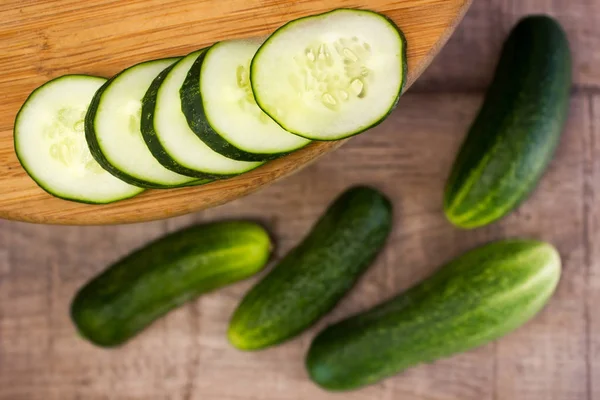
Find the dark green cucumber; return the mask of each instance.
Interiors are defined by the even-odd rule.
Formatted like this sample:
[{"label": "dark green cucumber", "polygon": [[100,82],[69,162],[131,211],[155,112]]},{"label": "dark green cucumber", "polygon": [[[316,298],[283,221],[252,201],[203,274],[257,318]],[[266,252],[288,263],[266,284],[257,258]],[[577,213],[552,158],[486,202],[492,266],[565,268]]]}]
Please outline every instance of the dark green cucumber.
[{"label": "dark green cucumber", "polygon": [[446,217],[455,225],[464,228],[475,228],[495,222],[508,214],[527,198],[536,187],[555,151],[568,115],[571,84],[571,58],[568,40],[561,26],[552,18],[545,16],[529,16],[520,21],[513,30],[505,43],[492,85],[489,89],[482,107],[471,127],[456,159],[446,186],[444,205]]},{"label": "dark green cucumber", "polygon": [[306,363],[310,378],[323,388],[334,391],[349,390],[375,383],[411,367],[470,350],[506,335],[531,319],[543,308],[552,295],[560,279],[561,265],[559,254],[551,244],[530,240],[504,240],[481,246],[451,261],[430,277],[402,294],[367,311],[330,326],[317,335],[308,352]]},{"label": "dark green cucumber", "polygon": [[305,239],[282,259],[276,267],[248,292],[233,315],[228,332],[229,341],[236,347],[243,350],[257,350],[281,343],[299,334],[331,309],[351,288],[362,273],[366,270],[383,246],[392,226],[392,207],[388,199],[378,191],[365,187],[354,187],[342,194],[328,209]]},{"label": "dark green cucumber", "polygon": [[123,344],[164,314],[202,294],[249,277],[261,270],[267,263],[272,247],[269,235],[259,224],[241,221],[211,223],[187,228],[163,237],[139,249],[117,262],[87,284],[78,292],[72,303],[71,316],[81,335],[96,345],[108,347]]}]

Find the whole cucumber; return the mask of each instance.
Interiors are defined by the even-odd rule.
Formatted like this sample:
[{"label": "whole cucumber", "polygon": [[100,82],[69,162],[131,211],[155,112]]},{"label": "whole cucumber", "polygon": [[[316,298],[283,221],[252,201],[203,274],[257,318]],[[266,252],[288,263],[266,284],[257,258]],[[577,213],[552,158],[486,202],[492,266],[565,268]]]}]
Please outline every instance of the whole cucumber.
[{"label": "whole cucumber", "polygon": [[314,340],[307,354],[306,365],[311,379],[323,388],[334,391],[354,389],[377,382],[411,367],[469,350],[506,335],[529,320],[540,311],[550,298],[558,284],[561,272],[560,256],[552,245],[532,240],[503,240],[479,247],[451,261],[427,279],[394,298],[371,309],[325,328]]},{"label": "whole cucumber", "polygon": [[445,213],[449,221],[458,227],[467,229],[485,226],[506,216],[530,195],[537,185],[556,149],[568,115],[571,84],[571,58],[568,40],[565,33],[557,21],[548,16],[529,16],[519,22],[506,40],[493,82],[486,95],[484,103],[469,131],[456,159],[446,186],[444,204]]},{"label": "whole cucumber", "polygon": [[336,199],[301,243],[291,251],[255,286],[249,291],[233,314],[228,331],[229,340],[236,348],[244,350],[256,350],[281,343],[299,334],[331,309],[351,288],[359,277],[369,266],[384,244],[392,226],[392,206],[388,199],[378,191],[369,187],[359,186],[348,190]]},{"label": "whole cucumber", "polygon": [[191,227],[165,236],[139,249],[115,263],[79,290],[72,303],[71,316],[80,334],[95,345],[109,347],[123,344],[157,319],[177,307],[205,293],[249,277],[262,270],[268,261],[272,247],[270,237],[263,227],[253,222],[236,221],[210,223]]}]

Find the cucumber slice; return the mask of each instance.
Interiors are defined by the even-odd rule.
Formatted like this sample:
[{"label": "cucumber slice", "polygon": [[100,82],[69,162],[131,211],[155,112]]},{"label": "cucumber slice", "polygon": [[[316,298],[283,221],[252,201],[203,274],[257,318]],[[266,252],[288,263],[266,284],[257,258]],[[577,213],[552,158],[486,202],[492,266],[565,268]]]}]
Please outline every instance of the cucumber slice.
[{"label": "cucumber slice", "polygon": [[276,30],[264,43],[257,52],[251,64],[250,79],[254,96],[260,108],[287,131],[315,140],[337,140],[360,133],[382,122],[396,106],[405,84],[407,71],[405,38],[399,28],[385,16],[371,11],[352,9],[338,9],[329,12],[294,20]]},{"label": "cucumber slice", "polygon": [[226,40],[215,44],[197,58],[189,72],[181,89],[182,108],[192,130],[210,147],[217,152],[231,158],[244,161],[259,161],[277,158],[307,145],[311,141],[286,131],[268,116],[256,105],[249,82],[249,69],[251,60],[263,41],[262,39]]},{"label": "cucumber slice", "polygon": [[233,160],[214,151],[203,142],[188,126],[186,118],[181,109],[180,90],[189,70],[195,61],[206,49],[202,49],[188,55],[163,71],[155,78],[145,95],[142,102],[142,114],[141,129],[144,140],[155,158],[165,167],[180,174],[202,178],[223,178],[243,173],[260,166],[262,162],[248,162]]},{"label": "cucumber slice", "polygon": [[123,181],[142,187],[153,188],[162,188],[189,185],[198,179],[174,172],[162,166],[152,155],[144,141],[140,129],[142,99],[156,76],[164,69],[176,62],[179,58],[169,58],[140,63],[121,72],[111,79],[97,91],[88,110],[85,121],[86,138],[92,155],[102,167]]},{"label": "cucumber slice", "polygon": [[25,102],[16,117],[14,129],[14,145],[17,156],[24,169],[39,186],[50,194],[64,199],[87,203],[108,203],[132,197],[142,192],[144,189],[124,182],[103,169],[93,158],[87,145],[84,132],[84,119],[89,105],[95,93],[107,80],[103,78],[84,75],[66,75],[50,81],[34,90]]}]

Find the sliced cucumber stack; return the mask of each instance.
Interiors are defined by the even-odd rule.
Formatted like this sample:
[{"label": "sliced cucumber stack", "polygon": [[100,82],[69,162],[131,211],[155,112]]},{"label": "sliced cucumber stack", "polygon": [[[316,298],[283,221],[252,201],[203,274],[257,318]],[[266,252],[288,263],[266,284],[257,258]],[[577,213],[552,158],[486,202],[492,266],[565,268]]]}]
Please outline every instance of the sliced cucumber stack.
[{"label": "sliced cucumber stack", "polygon": [[276,123],[257,106],[252,91],[249,78],[250,62],[263,41],[259,39],[241,39],[224,41],[215,44],[197,58],[189,71],[181,89],[182,109],[192,130],[214,151],[231,158],[244,161],[259,161],[272,159],[291,152],[307,145],[309,140],[288,132]]},{"label": "sliced cucumber stack", "polygon": [[204,53],[205,48],[188,55],[158,75],[151,85],[143,99],[141,128],[144,139],[156,159],[167,168],[182,174],[203,178],[222,178],[239,174],[258,167],[262,163],[238,161],[224,156],[214,151],[203,142],[189,127],[185,116],[182,111],[180,96],[180,90],[188,72],[198,57]]},{"label": "sliced cucumber stack", "polygon": [[50,81],[34,90],[23,105],[16,118],[14,129],[14,140],[15,150],[20,162],[26,171],[38,185],[52,195],[69,200],[88,203],[108,203],[132,197],[142,192],[144,189],[127,183],[115,177],[100,166],[90,153],[84,133],[84,119],[89,105],[95,93],[107,80],[103,78],[84,75],[66,75]]},{"label": "sliced cucumber stack", "polygon": [[405,83],[407,70],[406,57],[406,42],[402,33],[394,23],[385,16],[371,11],[352,9],[338,9],[333,11],[291,21],[269,36],[253,58],[250,70],[250,81],[255,98],[260,108],[287,131],[314,140],[337,140],[360,133],[382,122],[396,106]]},{"label": "sliced cucumber stack", "polygon": [[292,20],[267,37],[224,40],[183,56],[141,62],[119,72],[109,80],[85,75],[67,75],[53,80],[35,90],[20,111],[15,122],[14,135],[16,153],[28,174],[49,193],[70,200],[93,203],[108,203],[133,196],[147,189],[159,189],[198,185],[243,174],[275,159],[303,148],[315,140],[338,140],[364,131],[378,124],[394,109],[404,88],[407,73],[406,44],[403,34],[391,20],[376,12],[354,9],[337,9],[329,12]]},{"label": "sliced cucumber stack", "polygon": [[140,63],[123,71],[111,79],[96,92],[86,116],[85,127],[86,138],[92,155],[103,168],[124,181],[141,187],[154,188],[176,187],[190,184],[198,179],[176,173],[162,166],[153,156],[144,142],[140,129],[142,100],[154,78],[163,70],[178,60],[178,58],[170,58]]}]

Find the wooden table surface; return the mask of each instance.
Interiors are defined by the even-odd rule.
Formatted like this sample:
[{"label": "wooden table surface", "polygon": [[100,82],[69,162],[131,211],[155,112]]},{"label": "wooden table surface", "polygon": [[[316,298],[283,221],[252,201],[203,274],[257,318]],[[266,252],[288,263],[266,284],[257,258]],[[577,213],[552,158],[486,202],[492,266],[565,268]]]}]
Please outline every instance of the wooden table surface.
[{"label": "wooden table surface", "polygon": [[[304,170],[253,195],[218,208],[170,220],[142,224],[99,227],[57,227],[0,221],[0,400],[141,399],[268,400],[600,400],[600,233],[600,20],[600,2],[593,0],[476,0],[460,28],[427,72],[402,100],[399,109],[380,127],[359,137]],[[69,320],[68,308],[74,292],[108,263],[151,239],[193,222],[235,217],[261,219],[278,238],[278,258],[301,238],[332,199],[355,182],[376,185],[393,199],[396,211],[395,229],[387,248],[357,286],[330,315],[292,342],[256,354],[235,351],[224,338],[229,316],[253,279],[202,297],[163,318],[125,347],[103,351],[78,338]],[[334,395],[320,390],[308,380],[302,363],[305,352],[316,330],[353,312],[367,308],[424,278],[444,261],[488,240],[520,236],[549,240],[559,248],[564,264],[563,278],[548,307],[531,322],[497,342],[454,357],[417,368],[360,391]],[[556,157],[535,194],[511,216],[492,226],[472,231],[460,231],[447,224],[440,209],[444,182],[456,151],[482,99],[482,93],[489,82],[501,43],[517,19],[526,13],[548,12],[558,17],[568,31],[574,51],[575,83],[570,120]]]}]

